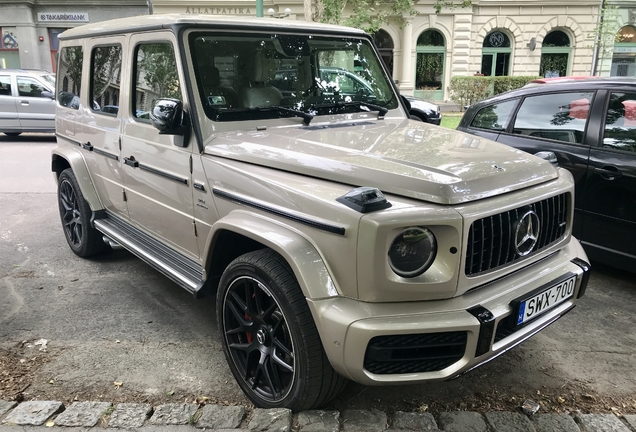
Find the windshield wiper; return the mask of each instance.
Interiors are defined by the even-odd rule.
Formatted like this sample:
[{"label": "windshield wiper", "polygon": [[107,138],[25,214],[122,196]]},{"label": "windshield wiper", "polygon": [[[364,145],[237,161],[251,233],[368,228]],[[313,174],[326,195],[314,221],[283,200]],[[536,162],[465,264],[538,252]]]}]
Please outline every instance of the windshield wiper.
[{"label": "windshield wiper", "polygon": [[358,109],[362,107],[366,108],[370,111],[379,111],[378,118],[380,119],[384,117],[389,111],[387,108],[377,105],[362,101],[348,102],[338,101],[333,104],[333,107],[338,108],[354,107]]},{"label": "windshield wiper", "polygon": [[312,114],[298,110],[282,107],[276,107],[276,109],[280,112],[289,113],[295,115],[295,116],[303,118],[303,124],[307,125],[308,126],[310,125],[311,121],[314,117]]}]

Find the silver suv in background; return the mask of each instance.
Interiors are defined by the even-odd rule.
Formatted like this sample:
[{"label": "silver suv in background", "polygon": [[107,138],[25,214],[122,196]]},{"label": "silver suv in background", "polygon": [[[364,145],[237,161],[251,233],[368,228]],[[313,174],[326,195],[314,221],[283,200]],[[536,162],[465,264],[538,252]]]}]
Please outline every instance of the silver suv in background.
[{"label": "silver suv in background", "polygon": [[15,69],[16,70],[0,70],[0,131],[9,136],[17,136],[24,132],[55,132],[55,114],[56,104],[53,90],[55,86],[55,75],[48,71]]}]

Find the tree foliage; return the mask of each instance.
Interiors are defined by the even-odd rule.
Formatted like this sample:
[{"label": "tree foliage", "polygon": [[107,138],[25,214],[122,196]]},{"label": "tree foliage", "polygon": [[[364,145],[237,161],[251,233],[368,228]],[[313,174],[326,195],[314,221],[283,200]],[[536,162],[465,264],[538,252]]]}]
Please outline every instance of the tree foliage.
[{"label": "tree foliage", "polygon": [[[414,1],[408,0],[318,0],[316,7],[317,12],[315,17],[317,21],[336,24],[340,24],[361,29],[370,33],[376,33],[381,26],[390,20],[394,20],[402,28],[408,18],[418,13],[413,6]],[[452,9],[471,6],[471,0],[435,0],[433,6],[437,15],[445,8]],[[352,11],[347,18],[343,20],[343,13],[346,7]]]}]

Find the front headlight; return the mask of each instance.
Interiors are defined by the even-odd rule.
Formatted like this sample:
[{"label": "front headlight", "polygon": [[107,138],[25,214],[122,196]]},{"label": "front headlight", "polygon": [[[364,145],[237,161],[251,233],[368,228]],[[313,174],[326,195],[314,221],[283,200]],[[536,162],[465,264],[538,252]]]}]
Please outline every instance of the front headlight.
[{"label": "front headlight", "polygon": [[391,268],[397,275],[406,278],[412,278],[420,275],[426,271],[431,265],[435,258],[437,250],[437,245],[435,236],[429,229],[422,227],[410,227],[401,232],[393,241],[388,252],[388,261]]}]

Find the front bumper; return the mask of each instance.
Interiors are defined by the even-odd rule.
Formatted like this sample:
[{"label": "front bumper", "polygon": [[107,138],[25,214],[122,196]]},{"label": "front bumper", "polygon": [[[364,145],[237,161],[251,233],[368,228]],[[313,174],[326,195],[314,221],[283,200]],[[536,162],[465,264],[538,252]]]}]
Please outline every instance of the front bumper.
[{"label": "front bumper", "polygon": [[[573,238],[569,244],[558,252],[521,270],[460,296],[451,299],[419,302],[383,303],[367,303],[341,297],[308,302],[318,328],[327,355],[332,365],[341,375],[365,385],[399,384],[448,379],[464,373],[494,358],[537,333],[571,310],[584,293],[589,275],[589,267],[586,255],[577,240]],[[512,304],[515,300],[542,287],[547,287],[567,274],[576,275],[575,291],[572,297],[524,325],[519,326],[511,325]],[[385,347],[397,346],[402,349],[392,359],[392,350]],[[409,362],[420,362],[414,369]],[[409,343],[417,344],[410,350]],[[436,352],[443,361],[437,361]],[[379,365],[375,360],[386,361]],[[408,367],[400,367],[400,361]]]}]

